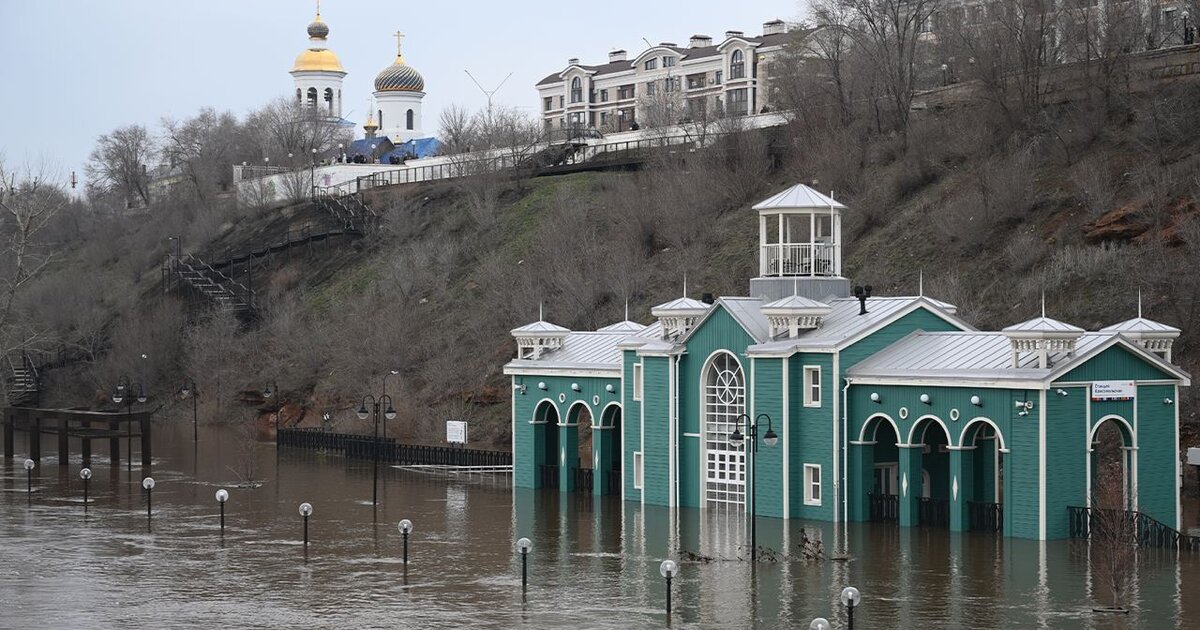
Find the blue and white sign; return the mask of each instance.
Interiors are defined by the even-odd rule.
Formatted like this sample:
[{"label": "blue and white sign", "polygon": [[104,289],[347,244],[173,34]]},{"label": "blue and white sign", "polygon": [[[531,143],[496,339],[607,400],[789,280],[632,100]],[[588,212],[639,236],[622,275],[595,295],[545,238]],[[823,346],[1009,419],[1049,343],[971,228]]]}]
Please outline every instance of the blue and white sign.
[{"label": "blue and white sign", "polygon": [[467,443],[467,421],[459,421],[451,420],[446,422],[446,442],[453,444],[463,444]]},{"label": "blue and white sign", "polygon": [[1137,388],[1134,381],[1094,381],[1091,387],[1091,397],[1092,401],[1128,401],[1135,400]]}]

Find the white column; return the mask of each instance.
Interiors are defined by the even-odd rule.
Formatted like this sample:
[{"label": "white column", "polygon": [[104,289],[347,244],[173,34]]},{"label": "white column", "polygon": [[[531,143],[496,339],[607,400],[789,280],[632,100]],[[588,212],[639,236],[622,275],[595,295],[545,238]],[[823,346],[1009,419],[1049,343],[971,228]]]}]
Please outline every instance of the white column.
[{"label": "white column", "polygon": [[767,223],[766,216],[760,214],[760,277],[764,277],[768,275],[769,267],[768,269],[767,240]]}]

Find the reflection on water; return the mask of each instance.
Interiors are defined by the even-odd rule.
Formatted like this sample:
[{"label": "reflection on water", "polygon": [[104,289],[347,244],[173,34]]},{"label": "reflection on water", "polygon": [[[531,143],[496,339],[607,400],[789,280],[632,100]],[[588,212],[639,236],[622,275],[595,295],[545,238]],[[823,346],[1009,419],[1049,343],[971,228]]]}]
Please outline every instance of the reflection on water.
[{"label": "reflection on water", "polygon": [[[675,583],[673,627],[806,627],[813,617],[824,616],[844,628],[837,600],[842,587],[853,583],[864,595],[855,617],[857,628],[1200,628],[1200,557],[1146,551],[1137,565],[1130,615],[1116,618],[1094,614],[1086,546],[1067,542],[1040,543],[881,525],[851,525],[845,533],[849,560],[764,562],[754,570],[740,558],[746,531],[740,519],[721,514],[646,508],[614,500],[523,490],[485,481],[451,482],[383,467],[378,511],[371,510],[371,463],[263,446],[254,454],[263,486],[253,489],[230,488],[240,450],[228,431],[206,430],[194,452],[190,426],[157,430],[153,521],[148,532],[140,470],[110,469],[99,444],[85,517],[78,460],[63,468],[47,457],[36,472],[32,505],[26,504],[23,456],[0,464],[0,626],[9,627],[294,627],[552,627],[633,628],[663,626],[665,592],[657,564],[686,550],[706,560],[683,560]],[[819,537],[829,552],[843,544],[830,525],[761,519],[758,534],[763,547],[795,551],[802,536]],[[527,599],[520,594],[520,565],[512,544],[521,535],[533,539]],[[414,521],[407,578],[396,523],[403,517]],[[306,562],[298,505],[305,500],[314,504]],[[229,486],[225,534],[221,536],[214,491]]]}]

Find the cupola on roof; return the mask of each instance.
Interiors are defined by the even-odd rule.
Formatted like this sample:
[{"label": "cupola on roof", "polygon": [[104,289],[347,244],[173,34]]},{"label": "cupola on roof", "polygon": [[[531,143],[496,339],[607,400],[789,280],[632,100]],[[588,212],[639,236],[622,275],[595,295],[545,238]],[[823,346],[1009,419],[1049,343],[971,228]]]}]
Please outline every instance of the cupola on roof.
[{"label": "cupola on roof", "polygon": [[316,16],[314,21],[308,25],[307,32],[310,38],[323,40],[327,38],[330,31],[328,26],[322,19],[319,13]]},{"label": "cupola on roof", "polygon": [[647,326],[629,320],[625,320],[598,329],[598,332],[626,332],[635,333],[643,331]]},{"label": "cupola on roof", "polygon": [[846,206],[804,184],[797,184],[753,206],[753,210],[802,209],[827,209],[832,208],[845,211]]},{"label": "cupola on roof", "polygon": [[1049,368],[1056,360],[1056,355],[1074,356],[1078,339],[1086,332],[1081,328],[1046,316],[1043,297],[1042,316],[1004,328],[1002,332],[1010,341],[1012,368],[1020,367],[1022,354],[1030,353],[1036,355],[1039,368]]},{"label": "cupola on roof", "polygon": [[308,25],[307,30],[310,41],[309,47],[298,55],[291,72],[329,72],[347,74],[336,54],[326,47],[326,41],[330,31],[328,26],[321,17],[319,6],[313,22]]},{"label": "cupola on roof", "polygon": [[406,63],[401,50],[402,34],[397,33],[397,54],[394,62],[379,73],[375,80],[374,87],[377,92],[424,92],[425,85],[422,75],[414,68]]}]

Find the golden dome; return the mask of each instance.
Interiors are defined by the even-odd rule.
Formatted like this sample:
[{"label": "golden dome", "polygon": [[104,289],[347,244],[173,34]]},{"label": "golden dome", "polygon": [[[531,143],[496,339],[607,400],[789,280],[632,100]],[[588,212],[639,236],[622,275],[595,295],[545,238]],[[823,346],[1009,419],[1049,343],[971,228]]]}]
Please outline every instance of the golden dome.
[{"label": "golden dome", "polygon": [[337,57],[330,49],[307,49],[297,57],[292,72],[318,71],[323,72],[337,72],[345,74],[345,70]]}]

